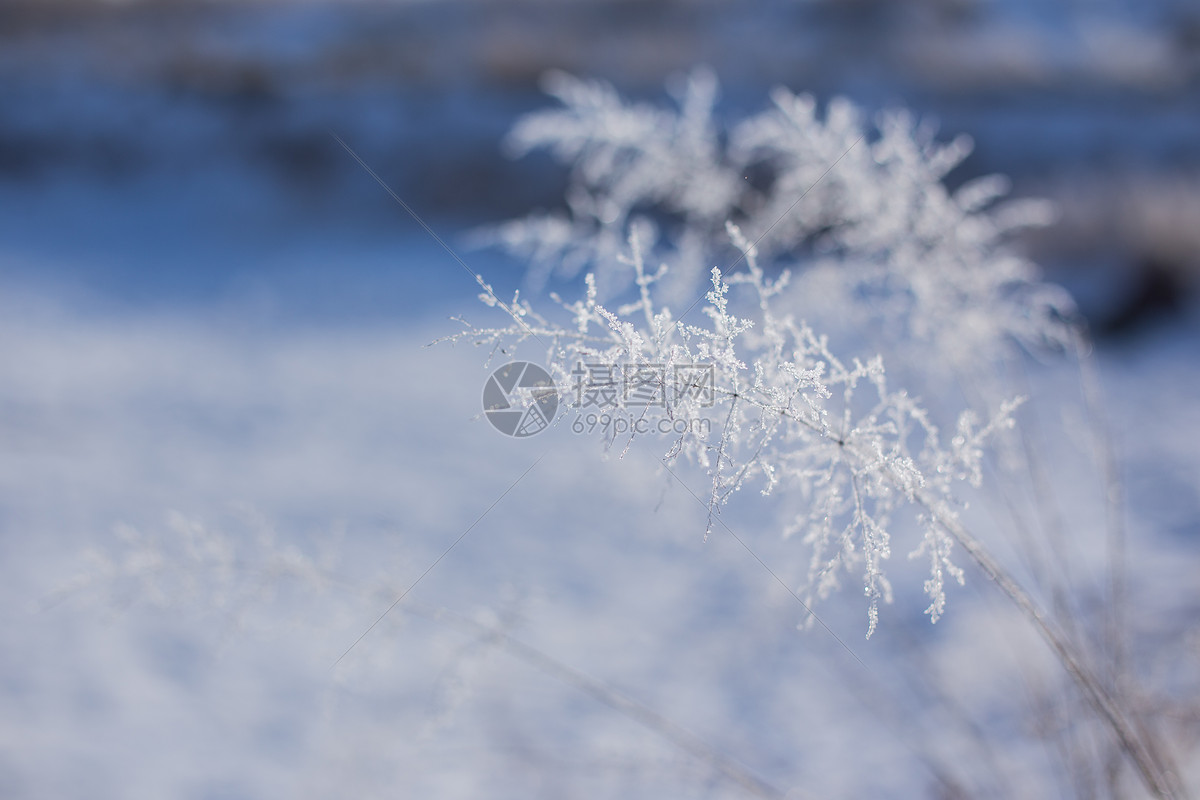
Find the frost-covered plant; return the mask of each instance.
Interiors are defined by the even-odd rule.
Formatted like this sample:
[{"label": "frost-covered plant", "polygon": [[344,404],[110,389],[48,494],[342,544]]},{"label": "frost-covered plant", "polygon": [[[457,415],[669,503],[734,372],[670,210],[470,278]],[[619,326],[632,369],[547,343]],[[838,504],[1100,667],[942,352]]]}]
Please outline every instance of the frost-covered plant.
[{"label": "frost-covered plant", "polygon": [[[965,137],[944,146],[905,112],[882,115],[872,136],[851,103],[836,100],[821,119],[812,98],[778,89],[771,108],[724,131],[713,116],[717,84],[709,71],[697,70],[676,89],[679,112],[624,102],[609,85],[552,73],[546,87],[564,107],[531,114],[516,125],[508,141],[514,155],[542,146],[573,166],[566,213],[540,214],[498,226],[492,233],[502,245],[531,260],[534,281],[544,278],[550,265],[565,276],[587,265],[587,299],[564,305],[574,324],[556,326],[519,298],[500,304],[489,287],[482,297],[513,315],[514,325],[468,332],[482,343],[536,338],[547,346],[546,360],[563,387],[581,361],[619,369],[638,364],[661,364],[664,381],[674,365],[702,361],[714,364],[721,407],[704,409],[686,397],[666,409],[668,416],[689,421],[710,414],[720,424],[709,438],[686,432],[668,449],[667,460],[688,456],[711,474],[710,518],[747,481],[758,481],[766,494],[782,481],[806,501],[789,531],[812,548],[807,592],[825,597],[848,570],[860,572],[869,601],[868,632],[875,629],[879,602],[892,596],[883,565],[891,553],[893,516],[904,506],[917,513],[922,537],[912,551],[930,559],[928,612],[935,622],[945,609],[945,579],[962,580],[938,514],[955,515],[955,483],[980,483],[984,440],[1012,422],[1015,397],[978,410],[960,408],[942,424],[958,434],[943,438],[935,413],[886,380],[883,356],[907,378],[923,372],[980,375],[1016,346],[1067,342],[1069,303],[1060,292],[1039,282],[1034,267],[1002,246],[1004,235],[1045,215],[1043,207],[1028,202],[990,208],[1005,186],[999,178],[976,181],[951,194],[941,180],[970,150]],[[685,319],[703,297],[704,326]],[[831,338],[861,348],[839,358]],[[730,288],[741,294],[745,312],[730,309]],[[883,335],[872,339],[845,330],[872,328]],[[636,300],[621,305],[619,295],[632,284]],[[722,257],[732,268],[712,266]]]},{"label": "frost-covered plant", "polygon": [[[868,637],[876,629],[879,601],[889,602],[893,593],[883,566],[891,554],[892,519],[899,510],[912,510],[920,523],[921,538],[909,550],[930,561],[928,614],[935,623],[945,609],[946,576],[962,582],[962,572],[951,559],[952,541],[944,524],[955,516],[954,484],[980,482],[983,442],[998,428],[1011,426],[1015,401],[1004,404],[999,415],[981,428],[970,410],[961,414],[954,437],[944,437],[924,409],[904,392],[889,388],[882,359],[842,361],[808,325],[774,309],[790,273],[768,280],[759,264],[755,247],[731,223],[728,234],[743,253],[747,271],[727,276],[714,267],[703,312],[708,324],[686,324],[655,304],[652,290],[665,269],[647,273],[637,233],[632,234],[621,262],[632,268],[639,291],[636,301],[611,309],[598,301],[595,281],[588,275],[586,299],[563,305],[573,323],[554,325],[518,296],[505,307],[515,319],[510,326],[465,331],[476,343],[511,346],[531,338],[546,345],[545,359],[559,386],[568,387],[579,364],[600,365],[610,373],[651,364],[660,380],[669,380],[676,365],[712,364],[716,403],[704,404],[696,394],[661,387],[668,419],[690,421],[712,417],[717,428],[686,424],[663,457],[667,466],[684,457],[706,469],[711,480],[706,538],[722,506],[736,491],[753,482],[767,495],[783,484],[789,496],[803,497],[805,506],[788,532],[799,533],[812,550],[808,587],[810,598],[827,596],[844,573],[859,572],[868,598]],[[745,293],[757,312],[753,318],[739,316],[730,307],[730,293]],[[494,303],[494,293],[486,286],[484,302]],[[628,449],[636,435],[632,432],[622,446]]]},{"label": "frost-covered plant", "polygon": [[884,341],[901,343],[928,360],[927,369],[972,370],[991,361],[1012,343],[1062,346],[1070,334],[1060,321],[1074,312],[1065,293],[1040,281],[1036,267],[1004,246],[1008,236],[1021,228],[1044,223],[1051,216],[1045,203],[1027,200],[996,204],[1008,185],[999,175],[972,181],[951,193],[941,180],[970,153],[971,142],[965,135],[939,145],[932,129],[902,111],[881,114],[872,130],[863,123],[862,113],[846,100],[834,100],[821,118],[813,97],[776,89],[769,109],[724,130],[713,117],[717,83],[709,71],[697,70],[677,90],[679,112],[624,102],[610,86],[555,73],[547,77],[546,88],[564,107],[531,114],[516,125],[507,143],[514,155],[544,147],[573,169],[565,211],[535,214],[492,228],[491,239],[530,261],[530,277],[536,286],[551,272],[568,277],[586,266],[594,271],[602,295],[620,293],[635,277],[618,256],[631,223],[662,234],[642,236],[650,260],[670,265],[661,288],[670,300],[686,304],[706,281],[712,264],[731,261],[725,223],[735,222],[755,244],[768,268],[793,267],[810,309],[835,307],[843,325],[878,329]]},{"label": "frost-covered plant", "polygon": [[[946,611],[946,582],[965,580],[954,553],[961,549],[1037,628],[1153,794],[1181,795],[1161,748],[1133,716],[1067,621],[1052,618],[961,521],[965,493],[983,483],[986,449],[1013,423],[1021,399],[994,380],[999,363],[1023,350],[1068,349],[1078,340],[1070,300],[1005,244],[1012,231],[1046,220],[1046,207],[1034,202],[996,203],[1007,184],[994,176],[949,191],[942,180],[970,151],[965,137],[942,145],[907,112],[884,113],[870,129],[851,103],[835,100],[821,118],[813,98],[777,89],[770,109],[725,130],[714,119],[716,80],[699,70],[678,89],[679,112],[624,102],[610,86],[554,74],[546,86],[564,107],[530,115],[516,126],[508,143],[515,154],[546,147],[573,170],[565,212],[538,214],[491,229],[492,239],[529,261],[532,284],[587,269],[585,298],[559,304],[567,319],[538,311],[518,294],[507,304],[481,279],[483,301],[512,317],[506,325],[466,329],[456,337],[505,350],[519,342],[538,342],[557,384],[565,388],[581,362],[616,370],[654,365],[665,383],[674,364],[712,364],[716,401],[711,408],[677,391],[662,412],[673,420],[713,419],[711,429],[687,424],[662,457],[668,471],[682,458],[708,473],[708,536],[731,495],[747,486],[800,501],[787,531],[809,547],[805,605],[828,595],[848,573],[857,575],[867,599],[867,636],[877,629],[880,603],[893,599],[885,567],[898,536],[916,535],[903,549],[929,562],[927,613],[934,622]],[[975,409],[941,396],[934,408],[888,380],[888,369],[919,389],[957,381]]]}]

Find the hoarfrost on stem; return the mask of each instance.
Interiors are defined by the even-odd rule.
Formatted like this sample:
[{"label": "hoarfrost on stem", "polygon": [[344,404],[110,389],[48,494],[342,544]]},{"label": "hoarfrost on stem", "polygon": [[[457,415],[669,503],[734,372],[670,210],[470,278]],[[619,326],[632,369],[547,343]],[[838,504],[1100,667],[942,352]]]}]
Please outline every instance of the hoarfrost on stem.
[{"label": "hoarfrost on stem", "polygon": [[[966,136],[939,144],[932,129],[905,112],[883,113],[868,127],[861,111],[845,100],[833,100],[822,115],[813,97],[776,89],[769,109],[727,128],[716,120],[717,84],[709,70],[697,70],[674,87],[676,109],[625,102],[610,85],[553,72],[544,84],[562,107],[530,114],[516,125],[507,142],[514,156],[543,147],[572,168],[564,212],[529,216],[491,229],[491,239],[528,260],[533,284],[587,268],[585,298],[562,305],[572,324],[558,324],[515,297],[509,312],[514,325],[466,330],[460,335],[499,349],[532,338],[546,346],[545,361],[562,387],[580,361],[613,370],[642,365],[712,364],[716,403],[708,408],[684,393],[663,409],[669,420],[711,420],[711,428],[685,425],[663,455],[667,465],[683,457],[708,472],[708,536],[731,495],[749,485],[802,503],[784,532],[809,547],[805,602],[823,599],[850,573],[860,579],[868,604],[868,637],[876,628],[880,606],[894,596],[885,570],[898,534],[919,536],[906,550],[929,561],[927,613],[934,622],[945,612],[947,580],[964,580],[952,557],[961,490],[981,485],[985,447],[1012,422],[1020,401],[1010,399],[984,408],[930,409],[888,382],[885,359],[919,389],[946,377],[972,383],[1018,347],[1063,347],[1070,341],[1073,310],[1064,293],[1041,282],[1034,266],[1007,248],[1006,239],[1015,229],[1044,222],[1049,211],[1036,201],[997,204],[1008,184],[998,176],[972,181],[951,194],[941,181],[971,150]],[[806,319],[839,329],[837,337],[816,332]],[[838,356],[847,338],[863,356]],[[621,434],[623,454],[638,435]],[[903,511],[917,524],[897,524]],[[939,417],[954,434],[942,436]]]},{"label": "hoarfrost on stem", "polygon": [[551,72],[544,85],[562,107],[529,114],[515,126],[506,144],[515,156],[541,148],[572,167],[564,210],[535,214],[491,228],[485,236],[530,262],[529,282],[538,287],[552,274],[569,277],[586,268],[593,270],[602,297],[616,296],[634,280],[620,254],[631,225],[640,227],[648,258],[671,266],[658,290],[662,298],[684,305],[694,298],[715,262],[729,261],[724,225],[731,220],[747,233],[770,268],[792,267],[798,278],[796,303],[815,316],[821,305],[835,309],[846,326],[878,328],[880,339],[897,347],[904,359],[920,359],[926,370],[970,375],[1014,345],[1063,348],[1069,345],[1073,303],[1063,291],[1040,281],[1037,268],[1006,245],[1014,231],[1048,222],[1053,210],[1038,200],[999,202],[1009,187],[1003,176],[985,176],[949,192],[942,179],[971,153],[971,140],[964,136],[939,144],[933,128],[901,110],[882,113],[868,126],[861,111],[844,98],[831,101],[822,116],[813,97],[776,88],[769,109],[727,127],[713,114],[719,91],[710,71],[699,68],[675,87],[676,109],[625,102],[610,85]]},{"label": "hoarfrost on stem", "polygon": [[[931,556],[931,576],[925,587],[932,601],[928,613],[936,621],[945,606],[945,576],[963,577],[950,558],[951,539],[916,494],[939,497],[941,514],[955,505],[954,484],[975,479],[985,437],[1010,422],[1015,405],[1005,405],[1002,415],[980,429],[966,411],[953,441],[945,443],[926,412],[907,393],[889,388],[882,358],[842,360],[831,352],[827,339],[790,315],[778,313],[775,302],[790,279],[787,271],[770,280],[761,268],[756,248],[732,223],[727,234],[743,254],[747,271],[727,276],[714,267],[703,307],[704,324],[677,322],[671,310],[654,304],[654,285],[668,272],[664,264],[650,274],[636,229],[629,236],[621,261],[633,270],[638,299],[612,310],[598,300],[594,281],[589,275],[585,299],[561,305],[570,324],[557,324],[517,299],[512,305],[513,324],[488,328],[469,328],[455,337],[506,349],[533,338],[546,344],[545,361],[558,385],[566,387],[577,364],[586,363],[617,371],[636,364],[665,365],[664,376],[677,364],[712,364],[716,402],[710,406],[687,394],[672,395],[663,412],[672,420],[713,419],[712,427],[686,426],[664,452],[666,463],[688,459],[706,470],[710,478],[708,536],[720,511],[734,493],[753,483],[766,495],[784,486],[789,496],[803,497],[805,507],[785,532],[799,535],[812,551],[806,588],[809,601],[828,596],[845,573],[859,573],[868,599],[868,636],[876,629],[879,604],[893,598],[884,567],[892,552],[892,522],[898,511],[909,510],[922,525],[912,552]],[[751,310],[750,317],[734,313],[735,298]],[[627,451],[638,434],[630,431],[622,446]]]}]

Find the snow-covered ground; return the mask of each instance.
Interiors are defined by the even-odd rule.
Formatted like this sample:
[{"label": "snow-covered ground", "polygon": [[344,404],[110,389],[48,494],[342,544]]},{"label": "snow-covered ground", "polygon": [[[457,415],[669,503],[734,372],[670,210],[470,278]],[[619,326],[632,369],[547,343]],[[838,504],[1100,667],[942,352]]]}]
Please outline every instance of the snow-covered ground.
[{"label": "snow-covered ground", "polygon": [[[939,625],[930,628],[913,578],[867,643],[862,599],[843,592],[818,612],[861,663],[824,629],[797,631],[804,609],[730,536],[703,537],[705,507],[657,468],[655,442],[643,439],[625,459],[603,458],[600,443],[561,428],[524,440],[505,439],[479,418],[483,355],[470,347],[424,347],[452,322],[238,329],[213,313],[89,313],[9,297],[0,324],[0,485],[2,646],[0,784],[6,797],[260,797],[293,796],[582,797],[747,796],[673,727],[655,730],[603,692],[626,695],[779,789],[801,797],[922,795],[938,784],[930,764],[995,786],[1005,797],[1037,792],[1048,754],[1033,745],[995,751],[978,744],[955,711],[957,703],[1003,742],[1014,711],[1012,696],[1057,675],[1037,644],[973,570]],[[1120,440],[1130,506],[1130,612],[1152,647],[1138,658],[1169,682],[1194,680],[1200,488],[1194,397],[1200,383],[1192,323],[1161,330],[1101,359]],[[746,503],[726,519],[778,576],[795,585],[807,567],[800,543],[781,541],[768,513]],[[467,535],[340,662],[338,658],[465,531]],[[459,310],[474,311],[466,275]],[[1191,639],[1162,640],[1183,629]]]}]

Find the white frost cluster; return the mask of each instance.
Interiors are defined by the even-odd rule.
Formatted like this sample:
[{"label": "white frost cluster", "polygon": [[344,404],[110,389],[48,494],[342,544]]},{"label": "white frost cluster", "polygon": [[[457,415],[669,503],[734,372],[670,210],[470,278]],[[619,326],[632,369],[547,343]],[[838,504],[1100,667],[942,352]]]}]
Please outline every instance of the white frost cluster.
[{"label": "white frost cluster", "polygon": [[864,124],[863,114],[847,100],[833,100],[821,117],[813,97],[776,88],[769,109],[724,129],[713,116],[718,87],[710,72],[698,69],[674,90],[679,110],[625,103],[611,86],[552,72],[544,84],[563,107],[530,114],[514,127],[507,144],[514,155],[543,147],[573,168],[564,211],[538,213],[494,227],[489,238],[530,262],[530,283],[537,288],[552,274],[567,278],[585,268],[594,271],[601,296],[615,295],[628,287],[633,275],[617,260],[631,225],[641,226],[648,260],[670,265],[659,292],[674,302],[691,302],[713,265],[732,261],[724,225],[734,221],[758,247],[764,267],[794,269],[801,304],[835,306],[846,325],[877,328],[881,340],[909,344],[905,358],[926,357],[928,368],[968,374],[979,361],[994,358],[1013,341],[1029,346],[1061,346],[1073,307],[1064,292],[1040,282],[1035,265],[1006,248],[1007,237],[1022,228],[1046,223],[1051,209],[1037,200],[996,203],[1008,188],[1000,175],[974,180],[950,193],[941,180],[972,151],[968,136],[937,144],[933,129],[902,110],[880,114],[872,127]]},{"label": "white frost cluster", "polygon": [[[929,561],[927,612],[935,622],[945,609],[947,581],[964,579],[951,557],[962,486],[979,486],[987,441],[1012,423],[1017,401],[954,412],[943,424],[954,433],[944,437],[932,411],[886,379],[883,356],[838,357],[830,337],[809,327],[813,319],[876,327],[887,358],[907,376],[939,371],[959,378],[979,373],[1017,346],[1060,346],[1069,340],[1071,306],[1060,292],[1039,282],[1034,266],[1004,248],[1006,234],[1045,215],[1035,203],[993,204],[1006,187],[1000,178],[977,180],[950,194],[941,180],[970,150],[965,138],[941,145],[906,113],[885,114],[867,131],[853,105],[835,100],[821,119],[813,98],[777,89],[770,109],[725,131],[714,121],[715,79],[700,70],[677,91],[679,112],[625,103],[611,87],[555,74],[547,85],[564,107],[531,115],[517,125],[509,141],[515,154],[543,146],[573,166],[566,213],[537,215],[494,228],[496,240],[531,261],[534,280],[587,268],[585,299],[561,305],[572,322],[553,322],[519,297],[502,304],[484,282],[483,300],[510,313],[512,325],[467,329],[459,336],[498,348],[534,339],[546,348],[545,361],[563,388],[578,363],[659,366],[666,381],[675,364],[713,364],[717,406],[706,408],[685,394],[663,409],[671,420],[710,419],[711,429],[684,424],[664,456],[668,465],[683,456],[705,469],[710,480],[708,531],[731,494],[750,484],[800,500],[801,509],[785,532],[811,548],[806,591],[809,602],[827,596],[847,573],[860,578],[868,601],[868,637],[892,591],[884,568],[899,530],[920,532],[908,552]],[[901,510],[918,524],[896,525]],[[699,275],[710,284],[700,306],[700,296]]]},{"label": "white frost cluster", "polygon": [[[629,365],[655,365],[665,381],[676,365],[713,364],[716,402],[712,407],[685,392],[676,396],[664,386],[662,396],[672,398],[663,411],[670,420],[712,419],[711,429],[687,424],[663,456],[669,466],[683,456],[704,468],[710,477],[708,534],[729,496],[752,482],[769,495],[782,484],[791,496],[803,497],[805,508],[788,532],[800,534],[812,550],[808,584],[809,600],[827,595],[843,573],[859,573],[869,600],[869,634],[875,629],[879,602],[892,599],[884,564],[891,554],[891,519],[901,507],[910,508],[922,523],[923,537],[911,550],[930,559],[929,613],[936,622],[945,605],[945,574],[962,581],[961,570],[950,560],[951,539],[943,524],[952,517],[954,483],[977,480],[983,440],[1000,426],[1009,424],[1015,404],[1005,405],[1000,416],[979,430],[970,411],[960,419],[957,437],[947,444],[918,402],[887,385],[882,359],[842,361],[829,350],[828,341],[791,315],[778,313],[774,305],[789,281],[789,272],[768,280],[753,246],[732,224],[728,235],[744,252],[746,271],[725,276],[715,267],[703,309],[707,324],[685,323],[654,303],[654,286],[666,271],[647,272],[636,232],[621,260],[632,269],[639,292],[636,301],[611,309],[598,302],[595,281],[588,275],[586,298],[572,303],[559,302],[573,321],[555,325],[518,296],[509,304],[497,302],[489,287],[482,297],[510,312],[514,324],[493,328],[469,328],[457,337],[500,348],[532,339],[546,346],[545,360],[559,386],[568,387],[576,364],[604,364],[617,371]],[[731,311],[731,294],[743,295],[755,312],[752,319]],[[627,449],[637,434],[619,443]]]}]

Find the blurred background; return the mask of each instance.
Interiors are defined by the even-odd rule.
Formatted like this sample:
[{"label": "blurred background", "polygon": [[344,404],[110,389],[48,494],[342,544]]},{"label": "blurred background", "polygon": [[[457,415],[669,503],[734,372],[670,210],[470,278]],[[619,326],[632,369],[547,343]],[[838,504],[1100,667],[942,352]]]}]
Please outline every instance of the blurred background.
[{"label": "blurred background", "polygon": [[[657,468],[658,443],[604,462],[598,443],[560,430],[517,443],[479,421],[483,352],[425,344],[460,329],[452,313],[487,323],[474,282],[335,141],[340,135],[430,226],[498,288],[519,286],[523,265],[464,245],[466,231],[561,202],[567,175],[542,153],[510,162],[500,142],[519,114],[547,106],[538,78],[551,67],[612,82],[625,95],[664,103],[664,84],[699,63],[713,67],[723,86],[718,112],[732,120],[762,109],[773,86],[851,99],[869,111],[904,106],[977,145],[950,183],[1001,171],[1020,195],[1056,201],[1061,219],[1018,245],[1074,293],[1098,334],[1098,364],[1128,494],[1130,614],[1145,630],[1134,659],[1167,694],[1192,696],[1200,650],[1200,469],[1196,298],[1200,279],[1200,7],[1192,0],[430,0],[424,1],[0,0],[0,796],[8,798],[493,797],[746,797],[746,788],[709,758],[591,692],[583,674],[643,704],[792,797],[1068,796],[1079,788],[1054,754],[1054,733],[1073,717],[1056,666],[972,570],[936,628],[922,615],[921,566],[895,556],[897,597],[867,644],[862,599],[850,590],[822,607],[822,618],[862,662],[820,629],[799,634],[796,601],[729,537],[702,542],[705,509]],[[1081,445],[1046,455],[1085,531],[1100,530],[1085,421],[1050,416],[1043,428]],[[808,557],[798,542],[780,540],[772,513],[747,501],[727,515],[787,584],[799,585]],[[1031,369],[1030,394],[1079,409],[1077,373]],[[333,662],[465,530],[467,537],[342,663]],[[1200,708],[1179,700],[1168,707],[1181,752],[1197,752]],[[1048,710],[1030,731],[1029,706]],[[1088,571],[1099,547],[1072,570]]]},{"label": "blurred background", "polygon": [[407,202],[445,234],[562,202],[563,175],[545,159],[505,160],[498,142],[518,114],[544,105],[537,78],[550,67],[611,81],[624,93],[662,102],[665,81],[699,63],[714,67],[723,85],[722,109],[734,117],[761,108],[771,86],[849,97],[869,110],[903,105],[936,122],[946,138],[966,132],[977,146],[952,182],[999,171],[1013,178],[1016,194],[1048,197],[1060,203],[1061,222],[1028,243],[1032,255],[1075,292],[1101,328],[1167,310],[1194,293],[1200,244],[1200,9],[1185,0],[1075,2],[1067,0],[801,0],[743,3],[715,0],[522,2],[158,2],[151,0],[7,0],[0,8],[0,233],[6,253],[0,273],[8,283],[41,284],[52,281],[121,302],[249,301],[253,314],[384,315],[413,309],[399,293],[400,276],[430,289],[445,261],[420,264],[401,255],[416,229],[329,135],[343,136]]}]

